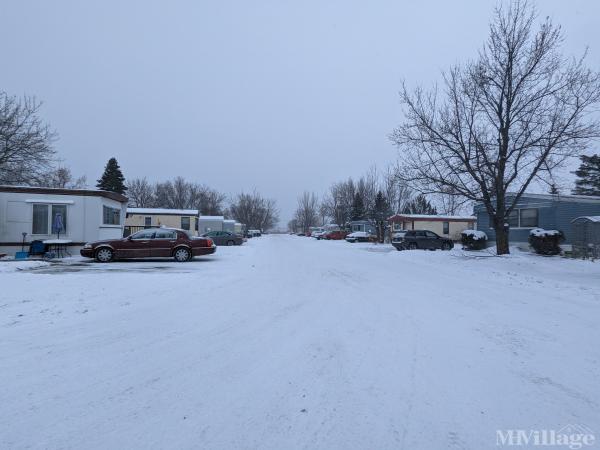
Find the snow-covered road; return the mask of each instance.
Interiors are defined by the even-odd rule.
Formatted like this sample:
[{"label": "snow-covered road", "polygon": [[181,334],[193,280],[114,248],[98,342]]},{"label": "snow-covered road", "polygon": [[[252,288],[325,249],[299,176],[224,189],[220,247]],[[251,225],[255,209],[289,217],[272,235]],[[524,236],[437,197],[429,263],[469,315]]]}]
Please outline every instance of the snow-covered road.
[{"label": "snow-covered road", "polygon": [[220,248],[216,255],[183,264],[156,261],[91,264],[14,271],[10,262],[0,266],[0,448],[171,449],[203,448],[210,449],[495,449],[497,429],[558,429],[568,424],[586,425],[600,435],[600,263],[517,255],[504,258],[464,258],[460,252],[397,252],[390,247],[273,235],[251,240],[242,247]]}]

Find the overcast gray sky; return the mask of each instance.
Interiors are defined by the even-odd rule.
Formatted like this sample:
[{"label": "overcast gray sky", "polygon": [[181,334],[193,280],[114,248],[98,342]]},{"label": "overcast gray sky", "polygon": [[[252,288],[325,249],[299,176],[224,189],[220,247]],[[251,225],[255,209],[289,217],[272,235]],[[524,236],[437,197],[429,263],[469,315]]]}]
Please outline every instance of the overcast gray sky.
[{"label": "overcast gray sky", "polygon": [[[3,44],[0,89],[12,94],[32,94],[44,101],[43,115],[61,135],[56,149],[76,176],[85,174],[94,183],[109,156],[116,156],[127,178],[147,176],[149,180],[164,180],[179,175],[229,193],[255,189],[277,200],[283,226],[294,211],[297,194],[306,189],[322,194],[333,181],[362,174],[371,164],[382,168],[396,158],[396,151],[386,136],[402,118],[397,94],[402,78],[411,84],[436,82],[442,69],[475,55],[483,43],[495,1],[281,1],[108,1],[97,2],[5,0],[0,7],[0,40]],[[600,1],[539,0],[538,11],[562,25],[566,33],[565,52],[579,55],[589,45],[589,65],[600,68]]]}]

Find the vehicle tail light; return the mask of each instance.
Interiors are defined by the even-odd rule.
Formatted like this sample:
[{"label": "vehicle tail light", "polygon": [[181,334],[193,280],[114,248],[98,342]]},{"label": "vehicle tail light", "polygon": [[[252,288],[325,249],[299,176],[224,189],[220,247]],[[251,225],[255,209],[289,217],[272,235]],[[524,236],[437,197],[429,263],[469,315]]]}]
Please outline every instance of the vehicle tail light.
[{"label": "vehicle tail light", "polygon": [[213,240],[209,238],[208,238],[206,242],[207,243],[207,247],[212,247],[213,245]]}]

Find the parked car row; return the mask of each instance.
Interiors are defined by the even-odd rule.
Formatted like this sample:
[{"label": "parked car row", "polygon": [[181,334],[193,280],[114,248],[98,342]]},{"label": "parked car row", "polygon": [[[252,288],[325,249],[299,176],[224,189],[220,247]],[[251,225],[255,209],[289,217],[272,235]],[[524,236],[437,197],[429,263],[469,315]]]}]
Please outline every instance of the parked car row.
[{"label": "parked car row", "polygon": [[197,256],[213,254],[216,250],[216,245],[212,238],[194,236],[188,231],[172,228],[149,228],[135,233],[121,239],[103,240],[85,244],[80,253],[83,257],[93,258],[102,263],[107,263],[119,259],[165,257],[171,257],[180,262],[188,261]]},{"label": "parked car row", "polygon": [[[429,230],[400,230],[393,234],[391,243],[398,251],[405,250],[414,250],[418,249],[429,250],[434,250],[438,249],[445,250],[451,250],[454,246],[454,242],[450,239],[439,235]],[[377,239],[373,234],[366,231],[357,231],[350,233],[343,230],[332,230],[328,231],[323,228],[316,228],[309,235],[318,240],[340,240],[344,239],[348,242],[373,242]],[[299,236],[308,236],[309,234],[302,233],[298,233]]]},{"label": "parked car row", "polygon": [[312,231],[306,233],[302,232],[295,233],[295,232],[289,233],[291,234],[304,237],[312,237],[318,240],[341,240],[345,239],[349,232],[343,230],[337,229],[332,229],[328,230],[323,228],[313,228]]},{"label": "parked car row", "polygon": [[369,240],[370,234],[362,232],[357,232],[351,233],[348,231],[340,229],[335,229],[315,228],[312,232],[308,233],[298,233],[298,236],[307,236],[315,238],[318,240],[346,240],[349,242],[365,242]]}]

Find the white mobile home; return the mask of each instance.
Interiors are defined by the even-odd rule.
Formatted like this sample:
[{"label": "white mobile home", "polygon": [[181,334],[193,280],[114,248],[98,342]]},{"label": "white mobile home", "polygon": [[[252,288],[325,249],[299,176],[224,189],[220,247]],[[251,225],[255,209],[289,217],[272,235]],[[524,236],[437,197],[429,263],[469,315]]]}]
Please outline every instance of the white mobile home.
[{"label": "white mobile home", "polygon": [[223,231],[224,216],[210,216],[200,215],[198,221],[198,232],[201,236],[204,233],[212,231]]},{"label": "white mobile home", "polygon": [[[32,240],[46,240],[56,238],[58,231],[60,231],[60,238],[70,241],[69,246],[75,250],[88,242],[103,239],[113,239],[122,237],[127,203],[128,199],[123,195],[107,191],[76,189],[59,189],[35,187],[7,186],[0,186],[0,252],[11,253],[20,250],[25,232],[26,249]],[[55,231],[56,218],[59,214],[61,218],[61,229]]]}]

